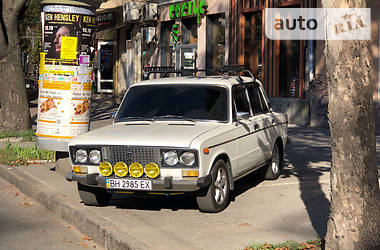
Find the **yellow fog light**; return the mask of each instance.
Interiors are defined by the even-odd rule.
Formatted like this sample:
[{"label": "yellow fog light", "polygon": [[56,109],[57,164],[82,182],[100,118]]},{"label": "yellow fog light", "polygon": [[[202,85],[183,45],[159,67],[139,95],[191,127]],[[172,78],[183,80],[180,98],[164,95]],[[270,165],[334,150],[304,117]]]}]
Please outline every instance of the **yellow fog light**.
[{"label": "yellow fog light", "polygon": [[102,174],[104,176],[110,176],[112,173],[112,165],[108,162],[103,162],[99,164],[99,170],[100,174]]},{"label": "yellow fog light", "polygon": [[144,167],[140,164],[141,163],[136,162],[132,163],[129,167],[129,171],[131,176],[135,178],[138,178],[142,176],[144,171],[143,168]]},{"label": "yellow fog light", "polygon": [[199,175],[199,174],[198,170],[182,170],[182,176],[185,177],[198,177]]},{"label": "yellow fog light", "polygon": [[74,166],[73,168],[73,172],[76,173],[85,173],[86,175],[87,171],[87,167],[83,166]]},{"label": "yellow fog light", "polygon": [[128,166],[123,162],[117,162],[114,166],[114,171],[117,176],[122,177],[126,176],[128,173]]},{"label": "yellow fog light", "polygon": [[145,173],[148,177],[153,179],[154,178],[158,177],[158,176],[160,172],[158,165],[155,163],[151,162],[151,163],[146,164],[145,169]]}]

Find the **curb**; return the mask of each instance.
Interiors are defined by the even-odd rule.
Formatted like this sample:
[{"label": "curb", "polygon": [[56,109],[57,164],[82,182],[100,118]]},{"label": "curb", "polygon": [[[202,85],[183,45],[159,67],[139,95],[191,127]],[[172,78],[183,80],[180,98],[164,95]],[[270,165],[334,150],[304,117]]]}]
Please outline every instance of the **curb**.
[{"label": "curb", "polygon": [[48,209],[67,222],[75,226],[80,232],[89,236],[98,244],[110,250],[129,249],[150,249],[150,247],[145,243],[130,235],[123,229],[109,221],[105,221],[93,212],[77,203],[70,200],[60,193],[52,190],[46,185],[42,183],[30,175],[14,167],[8,166],[0,165],[0,176],[15,186],[26,195],[34,199]]}]

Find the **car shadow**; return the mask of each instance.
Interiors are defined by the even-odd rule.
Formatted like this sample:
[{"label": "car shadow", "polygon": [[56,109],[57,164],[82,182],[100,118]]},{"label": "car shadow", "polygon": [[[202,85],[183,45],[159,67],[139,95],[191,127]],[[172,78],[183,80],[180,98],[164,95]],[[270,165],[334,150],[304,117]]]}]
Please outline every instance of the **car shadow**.
[{"label": "car shadow", "polygon": [[144,210],[159,211],[164,209],[168,209],[173,211],[184,210],[198,210],[197,204],[194,197],[187,195],[163,196],[139,196],[129,195],[113,194],[112,199],[109,204],[110,206],[114,206],[119,209],[127,209]]}]

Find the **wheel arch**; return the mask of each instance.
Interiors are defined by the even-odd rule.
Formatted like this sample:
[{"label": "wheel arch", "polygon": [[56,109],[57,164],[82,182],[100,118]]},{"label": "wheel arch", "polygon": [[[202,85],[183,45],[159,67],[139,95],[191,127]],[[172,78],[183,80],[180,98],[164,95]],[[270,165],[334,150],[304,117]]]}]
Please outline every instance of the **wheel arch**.
[{"label": "wheel arch", "polygon": [[212,162],[211,169],[210,167],[209,173],[211,172],[212,168],[217,161],[221,159],[222,160],[225,162],[228,170],[230,189],[231,190],[235,189],[234,188],[234,184],[232,172],[230,159],[226,153],[222,153],[218,155],[217,155]]},{"label": "wheel arch", "polygon": [[281,137],[277,137],[276,142],[275,140],[275,144],[279,145],[278,146],[280,157],[281,163],[280,161],[280,166],[283,166],[284,152],[285,154],[284,149],[284,145],[283,141]]}]

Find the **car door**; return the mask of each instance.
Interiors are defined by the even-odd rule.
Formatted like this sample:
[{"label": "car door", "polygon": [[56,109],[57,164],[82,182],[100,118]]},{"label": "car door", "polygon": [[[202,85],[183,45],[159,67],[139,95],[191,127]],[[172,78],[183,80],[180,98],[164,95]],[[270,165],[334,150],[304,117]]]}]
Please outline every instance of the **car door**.
[{"label": "car door", "polygon": [[259,145],[260,149],[258,157],[260,163],[265,162],[270,157],[271,153],[271,143],[273,136],[271,129],[271,122],[272,122],[268,107],[266,103],[264,102],[260,88],[258,84],[254,83],[247,86],[247,90],[253,114],[252,119],[254,124],[253,125],[256,129],[255,135]]},{"label": "car door", "polygon": [[255,121],[252,117],[252,113],[245,85],[236,85],[233,89],[234,116],[236,120],[235,124],[236,146],[238,149],[237,161],[238,165],[238,173],[242,173],[256,166],[261,161],[260,154],[261,150],[258,141],[257,137],[254,131],[258,129],[255,126]]}]

